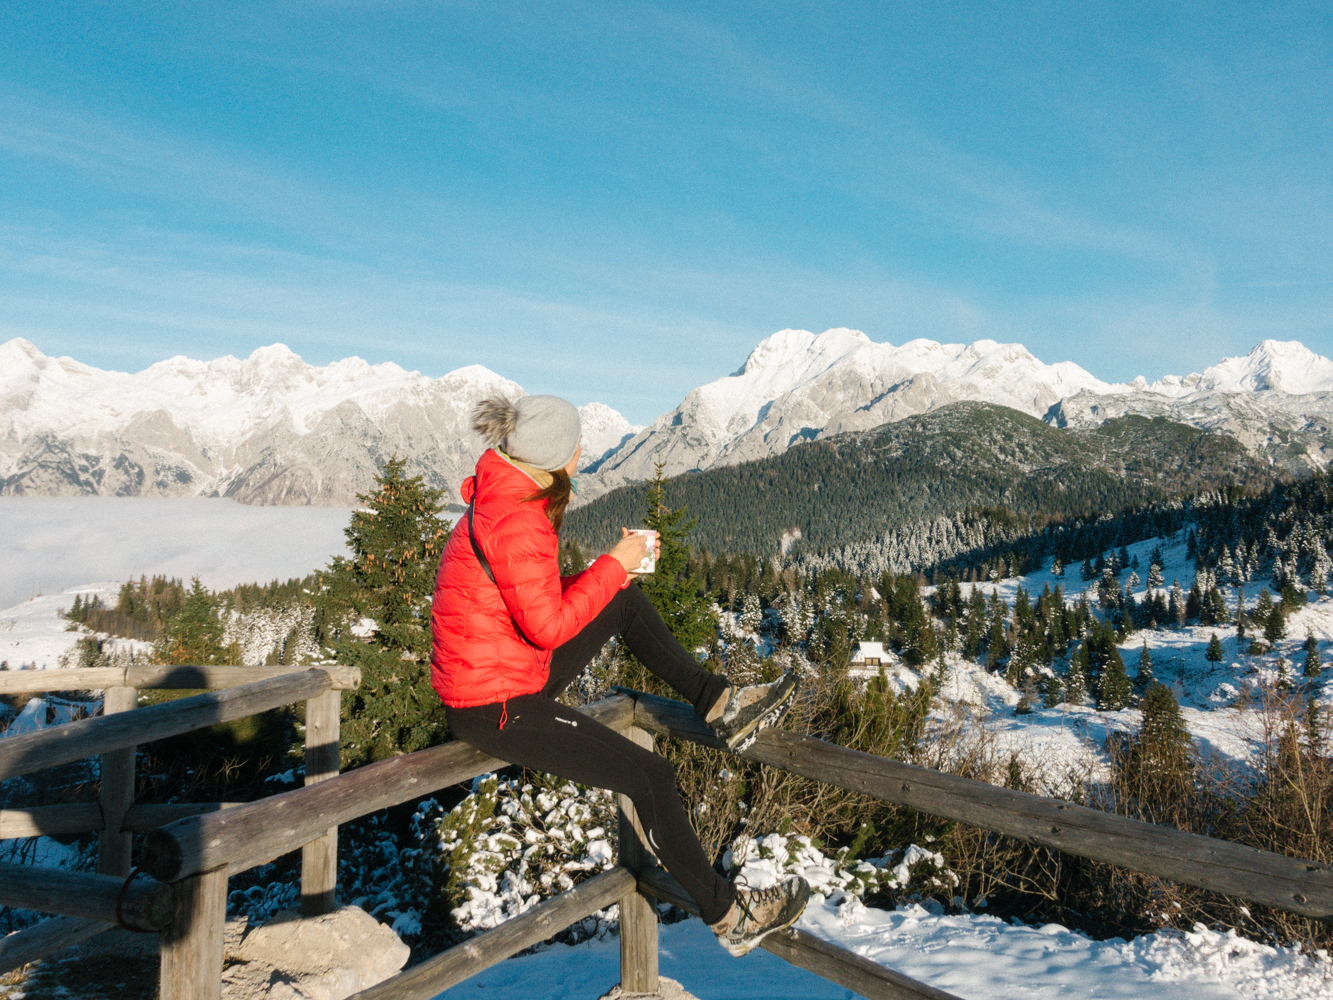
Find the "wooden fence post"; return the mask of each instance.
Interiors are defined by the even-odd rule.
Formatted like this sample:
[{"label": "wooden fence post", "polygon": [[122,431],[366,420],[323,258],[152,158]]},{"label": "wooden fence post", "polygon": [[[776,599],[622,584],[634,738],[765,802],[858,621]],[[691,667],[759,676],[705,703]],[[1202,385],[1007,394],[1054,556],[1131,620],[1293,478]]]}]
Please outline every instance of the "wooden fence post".
[{"label": "wooden fence post", "polygon": [[[627,994],[642,993],[652,994],[658,992],[658,920],[654,904],[636,890],[625,895],[620,901],[621,990]],[[656,865],[656,858],[648,847],[633,804],[627,796],[618,795],[619,817],[618,843],[620,864],[636,875]],[[653,736],[642,728],[630,727],[624,735],[639,746],[653,750]]]},{"label": "wooden fence post", "polygon": [[[339,770],[341,691],[330,690],[306,702],[305,724],[306,734],[305,765],[305,784],[309,785],[337,776]],[[337,871],[337,846],[338,830],[335,825],[325,834],[302,848],[301,914],[307,917],[333,912],[335,906]]]},{"label": "wooden fence post", "polygon": [[160,971],[160,1000],[221,1000],[224,938],[227,896],[227,871],[225,867],[184,879],[176,884],[178,894],[176,920],[163,935]]},{"label": "wooden fence post", "polygon": [[[104,823],[99,839],[98,872],[102,874],[128,876],[131,870],[132,833],[122,831],[125,814],[133,805],[135,794],[136,747],[130,747],[101,754],[101,779],[100,802]],[[138,689],[133,687],[117,686],[104,689],[103,716],[138,708]]]}]

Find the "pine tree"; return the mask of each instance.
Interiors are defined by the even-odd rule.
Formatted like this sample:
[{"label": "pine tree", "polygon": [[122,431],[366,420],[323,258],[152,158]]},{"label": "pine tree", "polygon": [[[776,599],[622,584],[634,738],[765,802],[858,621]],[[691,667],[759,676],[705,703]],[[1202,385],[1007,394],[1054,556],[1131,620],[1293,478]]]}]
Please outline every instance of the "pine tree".
[{"label": "pine tree", "polygon": [[1154,589],[1158,589],[1164,586],[1162,567],[1155,559],[1150,565],[1147,580],[1147,587]]},{"label": "pine tree", "polygon": [[1179,582],[1175,580],[1170,591],[1168,609],[1170,615],[1178,627],[1182,627],[1186,624],[1188,608]]},{"label": "pine tree", "polygon": [[1224,650],[1221,641],[1216,633],[1212,633],[1210,640],[1205,653],[1205,657],[1209,662],[1216,663],[1220,662],[1224,657]]},{"label": "pine tree", "polygon": [[426,487],[421,477],[404,477],[405,462],[395,457],[385,464],[372,493],[357,495],[364,509],[354,512],[345,533],[353,559],[335,558],[323,582],[329,618],[344,621],[370,617],[376,626],[369,642],[363,644],[342,631],[335,652],[340,662],[361,667],[361,686],[343,699],[342,752],[344,768],[428,747],[443,740],[447,734],[444,706],[429,684],[430,609],[440,556],[447,538],[447,526],[440,516],[442,491]]},{"label": "pine tree", "polygon": [[993,615],[987,643],[987,652],[986,665],[988,670],[996,671],[1009,654],[1009,649],[1006,635],[1004,618],[999,615]]},{"label": "pine tree", "polygon": [[1306,678],[1316,678],[1320,676],[1322,670],[1318,654],[1318,643],[1312,632],[1308,631],[1304,644],[1305,656],[1303,674]]},{"label": "pine tree", "polygon": [[155,647],[155,660],[162,664],[191,665],[236,664],[240,662],[240,651],[234,646],[223,647],[224,626],[219,616],[216,598],[195,578],[180,610],[168,620],[161,640]]},{"label": "pine tree", "polygon": [[1120,789],[1142,818],[1154,822],[1167,822],[1184,813],[1194,793],[1193,769],[1194,763],[1194,748],[1177,701],[1170,689],[1160,684],[1153,684],[1145,694],[1142,705],[1142,723],[1138,733],[1114,763]]},{"label": "pine tree", "polygon": [[654,573],[642,579],[639,585],[653,603],[676,639],[688,650],[708,647],[715,638],[717,626],[709,600],[701,594],[699,581],[691,570],[688,538],[696,522],[686,519],[687,508],[673,509],[667,505],[665,497],[666,479],[663,474],[664,462],[659,458],[655,464],[655,476],[648,491],[644,524],[659,533],[660,552]]},{"label": "pine tree", "polygon": [[1136,691],[1143,693],[1155,682],[1152,657],[1145,639],[1140,655],[1134,686]]},{"label": "pine tree", "polygon": [[1266,587],[1262,587],[1254,608],[1249,614],[1249,619],[1258,627],[1262,628],[1266,625],[1274,607],[1270,592]]},{"label": "pine tree", "polygon": [[335,560],[330,575],[347,572],[354,592],[353,609],[376,622],[375,641],[382,649],[408,654],[420,663],[430,656],[430,607],[441,554],[448,535],[448,525],[440,518],[442,490],[426,487],[421,476],[404,478],[406,461],[393,457],[377,478],[375,492],[356,496],[365,509],[355,511],[345,532],[353,557],[350,562]]},{"label": "pine tree", "polygon": [[1063,699],[1063,685],[1057,676],[1053,675],[1045,679],[1043,705],[1047,708],[1053,708],[1059,705]]},{"label": "pine tree", "polygon": [[1086,697],[1088,688],[1090,671],[1088,647],[1086,642],[1081,644],[1071,658],[1066,675],[1064,700],[1071,705],[1081,705]]},{"label": "pine tree", "polygon": [[1098,689],[1097,706],[1100,711],[1118,711],[1128,706],[1132,699],[1132,687],[1125,671],[1123,660],[1117,648],[1113,644],[1100,673]]},{"label": "pine tree", "polygon": [[1275,644],[1285,636],[1285,618],[1281,604],[1277,604],[1272,608],[1264,627],[1264,637],[1271,644]]}]

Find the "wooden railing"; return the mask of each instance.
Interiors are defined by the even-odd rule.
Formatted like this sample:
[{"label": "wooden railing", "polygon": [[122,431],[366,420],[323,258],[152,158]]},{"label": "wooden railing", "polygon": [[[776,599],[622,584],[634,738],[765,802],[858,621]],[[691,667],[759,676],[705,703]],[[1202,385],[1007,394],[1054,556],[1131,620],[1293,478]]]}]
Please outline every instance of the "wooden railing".
[{"label": "wooden railing", "polygon": [[[304,700],[306,724],[305,781],[313,784],[338,772],[340,691],[358,686],[361,677],[355,667],[329,666],[308,670],[289,667],[135,666],[124,668],[0,671],[0,694],[38,693],[53,690],[103,690],[103,715],[0,740],[0,781],[91,756],[102,758],[99,801],[0,811],[0,839],[98,832],[98,875],[73,873],[23,865],[0,865],[0,904],[62,915],[0,939],[0,972],[19,967],[121,923],[170,935],[178,932],[178,888],[146,880],[130,880],[132,835],[188,816],[230,809],[235,803],[135,804],[135,747]],[[309,841],[302,850],[302,909],[312,915],[332,910],[336,883],[336,827]],[[138,709],[140,689],[205,690],[201,694]]]},{"label": "wooden railing", "polygon": [[[303,905],[311,913],[332,905],[336,827],[353,818],[422,796],[505,766],[504,762],[456,741],[336,775],[336,741],[330,768],[307,775],[307,786],[258,800],[183,816],[146,833],[139,864],[156,882],[133,883],[134,919],[147,926],[162,922],[163,899],[171,899],[171,920],[162,925],[162,1000],[218,1000],[220,989],[227,878],[299,847],[321,844],[303,866]],[[1333,916],[1333,871],[1326,865],[1278,855],[884,759],[783,730],[766,730],[744,756],[767,765],[1075,854],[1321,919]],[[644,846],[631,803],[620,798],[620,865],[358,995],[354,1000],[424,1000],[614,903],[620,904],[621,986],[628,992],[653,992],[657,986],[657,917],[651,900],[663,900],[692,911],[694,903]],[[795,928],[765,938],[765,950],[867,997],[949,999],[949,995]],[[654,732],[721,747],[688,705],[636,693],[616,695],[580,710],[650,748]],[[214,716],[280,704],[279,697],[316,699],[337,693],[332,674],[310,670],[208,696]],[[105,918],[105,884],[90,882],[77,911],[50,882],[19,890],[12,874],[0,870],[0,901],[88,919]],[[74,749],[51,732],[0,740],[0,775],[26,773],[30,760],[69,760]],[[69,724],[99,734],[95,752],[118,753],[130,738],[113,717]],[[121,833],[155,818],[117,798]],[[25,817],[0,816],[0,823],[50,824],[52,813],[32,809]],[[58,918],[25,933],[50,944]],[[160,735],[171,728],[164,713],[151,726]],[[96,878],[49,872],[41,878]],[[324,673],[328,684],[312,694],[321,683],[308,675]],[[327,732],[315,746],[328,756]]]}]

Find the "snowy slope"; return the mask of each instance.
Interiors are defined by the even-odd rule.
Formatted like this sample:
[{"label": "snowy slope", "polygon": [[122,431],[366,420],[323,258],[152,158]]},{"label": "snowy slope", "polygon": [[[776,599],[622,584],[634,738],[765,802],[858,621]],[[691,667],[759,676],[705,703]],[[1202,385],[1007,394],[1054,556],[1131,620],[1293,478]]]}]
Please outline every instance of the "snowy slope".
[{"label": "snowy slope", "polygon": [[[407,460],[409,474],[420,474],[452,500],[483,446],[469,425],[474,404],[489,395],[521,396],[520,386],[474,364],[433,380],[390,363],[372,365],[353,357],[322,367],[308,365],[282,344],[261,348],[244,360],[230,356],[206,362],[176,356],[135,374],[101,371],[68,358],[49,359],[27,340],[15,339],[0,346],[0,494],[156,496],[227,496],[251,503],[355,505],[355,493],[367,491],[384,460],[396,454]],[[612,409],[596,403],[584,408],[591,435],[587,451],[596,457],[637,430]]]}]

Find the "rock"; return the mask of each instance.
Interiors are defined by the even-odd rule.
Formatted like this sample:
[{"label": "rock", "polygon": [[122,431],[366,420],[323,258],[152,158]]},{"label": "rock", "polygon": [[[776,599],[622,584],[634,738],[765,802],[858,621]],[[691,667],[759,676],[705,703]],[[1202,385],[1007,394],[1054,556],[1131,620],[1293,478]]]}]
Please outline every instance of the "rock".
[{"label": "rock", "polygon": [[223,997],[227,1000],[340,1000],[385,980],[400,972],[411,952],[393,931],[356,906],[345,906],[330,914],[304,919],[297,912],[284,912],[266,924],[251,928],[242,921],[230,922],[225,947],[226,966],[223,976]]},{"label": "rock", "polygon": [[633,993],[623,991],[619,983],[598,1000],[698,1000],[694,996],[684,989],[677,981],[664,977],[659,977],[659,987],[656,993]]}]

